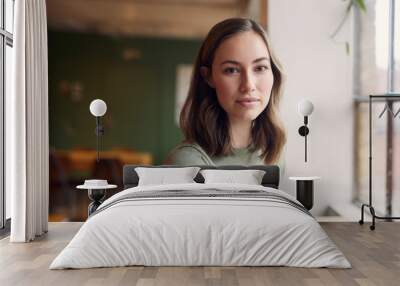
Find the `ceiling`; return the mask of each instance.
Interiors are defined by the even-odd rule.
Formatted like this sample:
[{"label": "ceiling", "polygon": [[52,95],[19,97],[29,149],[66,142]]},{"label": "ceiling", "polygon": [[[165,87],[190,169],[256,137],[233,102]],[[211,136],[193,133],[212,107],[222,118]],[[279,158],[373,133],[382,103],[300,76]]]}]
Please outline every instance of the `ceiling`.
[{"label": "ceiling", "polygon": [[[202,38],[215,23],[230,17],[250,17],[256,20],[265,18],[266,10],[266,0],[46,0],[49,29],[67,31],[86,32],[118,36],[137,36],[183,38]],[[263,15],[259,15],[260,10],[264,11]]]}]

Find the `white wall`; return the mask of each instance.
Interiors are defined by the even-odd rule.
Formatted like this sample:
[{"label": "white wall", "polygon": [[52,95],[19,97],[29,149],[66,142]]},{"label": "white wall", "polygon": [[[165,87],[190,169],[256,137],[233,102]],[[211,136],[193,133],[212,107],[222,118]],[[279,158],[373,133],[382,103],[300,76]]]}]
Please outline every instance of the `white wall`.
[{"label": "white wall", "polygon": [[[329,205],[335,206],[338,210],[349,204],[352,196],[353,182],[353,120],[352,97],[352,55],[347,55],[344,44],[335,43],[329,37],[342,19],[346,8],[347,2],[335,0],[304,0],[300,1],[286,0],[268,0],[268,7],[269,18],[268,29],[272,44],[286,71],[287,79],[281,110],[282,118],[285,124],[288,138],[286,157],[286,171],[280,187],[294,194],[295,182],[287,180],[289,176],[320,176],[322,180],[315,182],[315,199],[312,214],[319,215]],[[309,145],[309,161],[304,164],[304,137],[299,136],[297,131],[303,120],[297,112],[297,102],[303,98],[307,98],[314,103],[315,109],[309,119],[310,135],[308,139]],[[352,21],[348,20],[337,38],[338,42],[348,40],[351,46],[351,37]]]}]

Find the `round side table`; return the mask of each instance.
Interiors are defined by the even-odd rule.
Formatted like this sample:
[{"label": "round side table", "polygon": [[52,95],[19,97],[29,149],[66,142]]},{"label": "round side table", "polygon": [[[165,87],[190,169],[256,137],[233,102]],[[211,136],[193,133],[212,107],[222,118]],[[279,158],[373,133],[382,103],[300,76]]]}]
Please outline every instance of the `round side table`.
[{"label": "round side table", "polygon": [[313,206],[314,198],[314,193],[313,186],[314,180],[320,179],[320,177],[314,176],[310,177],[289,177],[290,180],[295,180],[296,182],[296,197],[298,201],[302,203],[304,207],[308,210],[311,210]]},{"label": "round side table", "polygon": [[110,184],[98,186],[97,185],[83,184],[85,185],[80,185],[75,188],[80,189],[87,189],[88,193],[88,196],[91,201],[91,202],[88,207],[88,216],[89,216],[100,206],[104,199],[106,194],[106,190],[108,189],[112,189],[117,187],[117,185],[110,185]]}]

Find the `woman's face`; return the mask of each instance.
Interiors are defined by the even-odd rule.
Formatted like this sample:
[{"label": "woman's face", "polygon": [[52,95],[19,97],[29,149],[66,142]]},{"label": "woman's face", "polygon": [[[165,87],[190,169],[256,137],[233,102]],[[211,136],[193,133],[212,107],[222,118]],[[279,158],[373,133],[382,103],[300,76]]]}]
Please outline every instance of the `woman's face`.
[{"label": "woman's face", "polygon": [[219,103],[227,113],[230,120],[239,121],[245,120],[251,121],[257,118],[260,113],[265,109],[269,101],[274,79],[271,67],[269,52],[266,45],[261,36],[252,31],[247,32],[242,32],[222,42],[215,52],[211,73],[208,77],[209,84],[215,88]]}]

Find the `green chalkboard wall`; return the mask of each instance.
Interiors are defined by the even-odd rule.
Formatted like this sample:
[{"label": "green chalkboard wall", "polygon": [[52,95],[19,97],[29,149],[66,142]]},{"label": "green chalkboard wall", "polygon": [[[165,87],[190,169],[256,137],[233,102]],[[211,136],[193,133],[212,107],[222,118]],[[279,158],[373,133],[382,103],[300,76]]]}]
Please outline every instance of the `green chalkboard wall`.
[{"label": "green chalkboard wall", "polygon": [[197,40],[186,40],[139,38],[123,38],[86,34],[49,31],[48,37],[49,71],[49,127],[51,148],[64,150],[79,147],[95,148],[96,144],[94,132],[95,119],[89,112],[89,103],[96,98],[104,99],[108,106],[108,110],[104,118],[105,132],[103,139],[103,149],[108,150],[114,147],[132,148],[138,151],[153,153],[154,164],[161,164],[169,150],[183,138],[181,132],[175,121],[175,110],[176,69],[179,64],[193,64],[201,42]]}]

